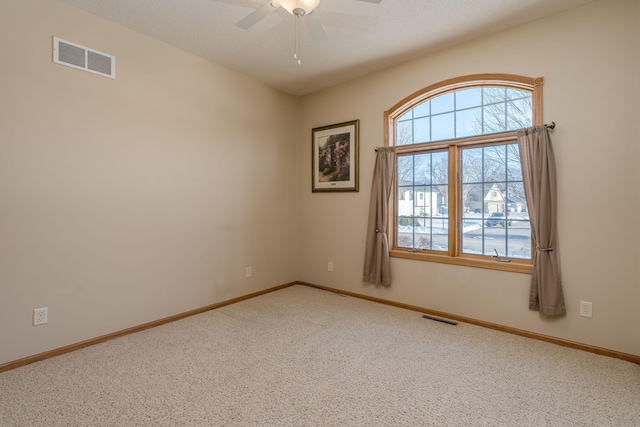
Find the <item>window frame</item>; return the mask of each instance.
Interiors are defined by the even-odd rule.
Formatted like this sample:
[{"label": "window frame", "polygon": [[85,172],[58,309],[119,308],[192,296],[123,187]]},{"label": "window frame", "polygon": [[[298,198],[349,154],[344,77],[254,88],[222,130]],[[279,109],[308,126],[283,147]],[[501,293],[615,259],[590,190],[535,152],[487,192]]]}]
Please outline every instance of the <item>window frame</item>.
[{"label": "window frame", "polygon": [[461,252],[462,233],[458,227],[463,218],[460,209],[460,184],[459,180],[461,169],[461,148],[512,143],[516,142],[517,131],[512,131],[409,145],[395,145],[396,130],[395,123],[398,118],[425,100],[455,90],[486,86],[498,86],[528,91],[532,93],[532,125],[543,125],[542,104],[542,92],[544,80],[542,77],[533,78],[510,74],[474,74],[441,81],[420,90],[408,96],[384,113],[384,124],[385,128],[384,145],[396,147],[396,154],[413,154],[447,149],[449,158],[449,179],[448,183],[449,197],[449,230],[456,230],[449,233],[449,250],[445,252],[417,249],[407,249],[396,245],[396,237],[398,224],[397,213],[398,184],[394,184],[392,203],[389,210],[387,233],[389,237],[391,257],[441,263],[528,274],[532,272],[532,260],[509,258],[509,262],[503,262],[485,255],[476,255]]}]

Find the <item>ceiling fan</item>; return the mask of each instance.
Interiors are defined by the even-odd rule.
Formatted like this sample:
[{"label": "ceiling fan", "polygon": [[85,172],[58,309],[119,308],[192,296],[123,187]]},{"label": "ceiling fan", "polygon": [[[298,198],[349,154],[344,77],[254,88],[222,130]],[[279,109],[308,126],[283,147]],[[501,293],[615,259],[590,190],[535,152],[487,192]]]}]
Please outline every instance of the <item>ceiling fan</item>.
[{"label": "ceiling fan", "polygon": [[[312,40],[319,42],[326,40],[327,36],[324,26],[316,10],[321,0],[271,0],[235,24],[242,29],[248,29],[277,9],[281,7],[296,17],[295,50],[294,57],[300,66],[301,62],[299,51],[299,28],[302,17],[306,17],[307,24]],[[382,0],[354,0],[358,1],[372,3],[381,3]]]}]

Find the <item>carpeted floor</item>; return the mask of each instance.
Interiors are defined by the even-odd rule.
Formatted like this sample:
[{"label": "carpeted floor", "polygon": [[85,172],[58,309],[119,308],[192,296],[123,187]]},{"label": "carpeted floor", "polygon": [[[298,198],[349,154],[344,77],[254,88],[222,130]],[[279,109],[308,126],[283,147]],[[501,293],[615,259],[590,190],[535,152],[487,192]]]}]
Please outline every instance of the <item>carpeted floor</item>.
[{"label": "carpeted floor", "polygon": [[640,366],[622,361],[461,323],[457,327],[421,318],[421,314],[298,285],[222,308],[0,374],[0,426],[18,426],[640,426]]}]

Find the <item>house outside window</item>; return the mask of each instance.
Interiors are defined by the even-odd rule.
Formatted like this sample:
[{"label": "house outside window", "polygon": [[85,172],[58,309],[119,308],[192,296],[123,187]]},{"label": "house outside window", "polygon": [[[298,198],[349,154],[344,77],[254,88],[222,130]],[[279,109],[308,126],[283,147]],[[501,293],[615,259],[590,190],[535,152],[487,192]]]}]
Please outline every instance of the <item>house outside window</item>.
[{"label": "house outside window", "polygon": [[[532,248],[531,231],[525,199],[516,135],[518,129],[542,123],[541,105],[543,80],[511,75],[471,75],[446,81],[426,88],[407,98],[385,113],[388,128],[387,143],[396,146],[397,160],[397,173],[394,203],[390,219],[391,255],[398,257],[530,273]],[[415,202],[404,197],[404,192],[416,193]]]}]

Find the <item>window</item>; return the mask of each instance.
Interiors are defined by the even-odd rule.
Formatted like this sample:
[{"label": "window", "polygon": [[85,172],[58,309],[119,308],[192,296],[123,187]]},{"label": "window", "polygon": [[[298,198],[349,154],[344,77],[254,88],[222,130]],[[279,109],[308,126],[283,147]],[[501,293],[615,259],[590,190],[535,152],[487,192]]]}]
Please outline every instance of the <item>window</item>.
[{"label": "window", "polygon": [[476,75],[446,81],[429,87],[407,98],[385,113],[388,128],[387,143],[397,147],[397,178],[391,224],[391,256],[530,273],[532,248],[531,230],[524,192],[516,135],[518,129],[542,123],[541,104],[543,80],[511,75]]}]

